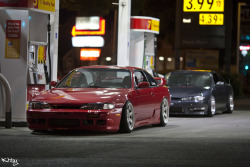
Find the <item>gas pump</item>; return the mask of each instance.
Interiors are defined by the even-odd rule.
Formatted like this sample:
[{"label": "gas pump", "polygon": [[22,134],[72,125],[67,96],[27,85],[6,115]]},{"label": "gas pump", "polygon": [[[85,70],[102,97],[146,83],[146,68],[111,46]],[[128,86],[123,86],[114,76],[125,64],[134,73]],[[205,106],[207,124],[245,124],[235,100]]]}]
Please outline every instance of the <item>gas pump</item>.
[{"label": "gas pump", "polygon": [[[46,0],[45,4],[43,0],[17,0],[13,1],[4,1],[4,3],[0,3],[0,58],[1,62],[0,71],[5,76],[9,83],[12,91],[12,119],[21,119],[25,120],[26,116],[27,104],[38,92],[49,89],[49,79],[56,80],[57,78],[58,29],[59,17],[59,0]],[[4,118],[4,113],[0,110],[0,118]]]},{"label": "gas pump", "polygon": [[45,90],[46,83],[47,85],[49,81],[48,74],[46,60],[46,56],[47,48],[46,44],[38,44],[33,42],[32,44],[31,41],[29,45],[28,68],[28,79],[27,84],[28,82],[27,89],[27,101],[30,101],[34,95],[35,95],[39,92]]},{"label": "gas pump", "polygon": [[41,46],[32,44],[29,47],[29,71],[28,84],[47,84],[48,76],[48,74],[46,62],[46,50],[47,46],[39,45]]},{"label": "gas pump", "polygon": [[155,68],[156,45],[156,34],[159,34],[159,24],[160,20],[156,18],[140,16],[131,16],[131,20],[130,43],[130,50],[129,65],[145,69],[147,71],[153,75]]}]

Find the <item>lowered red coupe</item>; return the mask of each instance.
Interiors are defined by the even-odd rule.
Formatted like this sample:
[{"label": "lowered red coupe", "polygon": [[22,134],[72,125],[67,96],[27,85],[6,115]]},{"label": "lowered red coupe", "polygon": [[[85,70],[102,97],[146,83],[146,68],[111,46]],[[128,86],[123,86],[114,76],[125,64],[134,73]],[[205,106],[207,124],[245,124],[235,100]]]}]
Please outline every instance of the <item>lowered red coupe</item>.
[{"label": "lowered red coupe", "polygon": [[27,117],[28,127],[32,130],[56,130],[63,129],[109,131],[131,132],[134,128],[145,125],[152,124],[163,126],[167,124],[169,117],[169,111],[170,97],[168,89],[165,85],[164,78],[161,85],[148,73],[140,68],[130,67],[105,66],[88,66],[79,68],[73,70],[68,74],[58,83],[52,81],[50,85],[56,88],[42,92],[31,100],[27,112]]}]

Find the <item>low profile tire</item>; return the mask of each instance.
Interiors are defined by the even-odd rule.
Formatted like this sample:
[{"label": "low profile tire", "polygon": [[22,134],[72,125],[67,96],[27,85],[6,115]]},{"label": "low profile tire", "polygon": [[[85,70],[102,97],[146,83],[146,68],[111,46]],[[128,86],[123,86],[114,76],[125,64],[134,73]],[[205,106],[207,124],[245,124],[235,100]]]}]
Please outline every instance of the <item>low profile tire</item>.
[{"label": "low profile tire", "polygon": [[120,132],[124,133],[128,133],[132,132],[134,128],[134,124],[135,120],[133,106],[131,102],[129,101],[127,101],[124,106],[121,119],[120,124]]},{"label": "low profile tire", "polygon": [[214,96],[211,96],[209,100],[208,109],[207,117],[208,116],[209,117],[213,117],[215,115],[216,111],[216,102]]},{"label": "low profile tire", "polygon": [[169,117],[169,104],[167,99],[165,98],[164,97],[161,103],[160,110],[160,122],[159,126],[164,126],[168,123]]},{"label": "low profile tire", "polygon": [[230,94],[228,98],[227,109],[228,110],[223,113],[233,113],[234,107],[234,100],[232,95]]}]

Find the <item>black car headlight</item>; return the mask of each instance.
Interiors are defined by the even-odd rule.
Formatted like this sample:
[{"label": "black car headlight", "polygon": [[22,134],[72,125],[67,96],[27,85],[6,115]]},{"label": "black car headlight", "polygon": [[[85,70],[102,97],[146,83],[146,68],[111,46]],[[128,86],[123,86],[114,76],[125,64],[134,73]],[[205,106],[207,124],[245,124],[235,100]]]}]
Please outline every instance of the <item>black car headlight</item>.
[{"label": "black car headlight", "polygon": [[185,101],[192,101],[199,102],[204,100],[206,98],[203,96],[193,96],[191,97],[185,97],[180,100]]},{"label": "black car headlight", "polygon": [[44,102],[29,102],[29,106],[28,109],[50,109],[51,107],[48,103]]},{"label": "black car headlight", "polygon": [[113,109],[115,108],[115,104],[109,103],[87,103],[83,104],[80,108],[82,109],[89,110],[94,110],[109,109]]}]

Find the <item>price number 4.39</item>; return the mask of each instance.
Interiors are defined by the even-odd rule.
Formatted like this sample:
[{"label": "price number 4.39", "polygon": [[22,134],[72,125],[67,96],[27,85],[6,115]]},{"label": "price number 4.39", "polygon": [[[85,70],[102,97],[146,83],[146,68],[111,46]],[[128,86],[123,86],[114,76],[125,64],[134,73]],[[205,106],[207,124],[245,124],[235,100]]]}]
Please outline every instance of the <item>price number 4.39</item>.
[{"label": "price number 4.39", "polygon": [[200,15],[199,13],[199,24],[202,25],[223,25],[224,23],[224,15],[222,14],[205,14],[201,13]]}]

